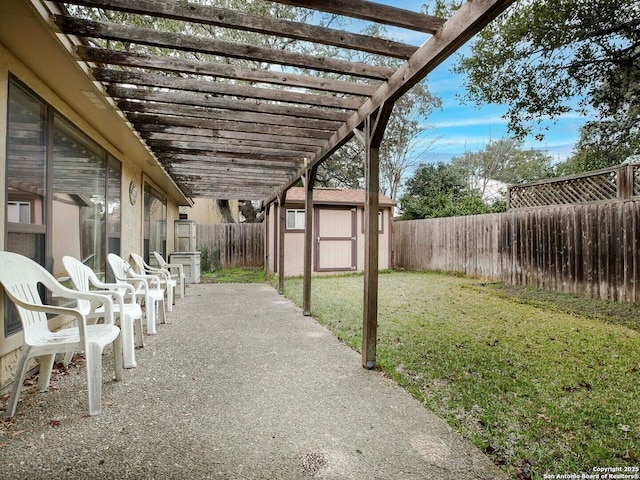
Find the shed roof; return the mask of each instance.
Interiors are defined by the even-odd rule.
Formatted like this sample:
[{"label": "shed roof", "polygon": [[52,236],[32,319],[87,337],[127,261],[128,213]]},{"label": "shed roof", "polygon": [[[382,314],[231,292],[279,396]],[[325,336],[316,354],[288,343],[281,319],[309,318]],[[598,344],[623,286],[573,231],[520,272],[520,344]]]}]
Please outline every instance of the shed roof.
[{"label": "shed roof", "polygon": [[[281,192],[293,186],[308,169],[323,162],[350,139],[370,116],[389,106],[510,5],[514,0],[469,0],[448,20],[413,11],[365,0],[266,0],[272,3],[279,3],[424,33],[427,39],[420,48],[378,36],[356,34],[319,25],[320,14],[309,15],[309,23],[290,22],[273,15],[257,15],[194,2],[171,0],[71,0],[63,1],[26,0],[51,27],[51,37],[56,37],[94,83],[95,94],[106,97],[186,196],[271,201]],[[219,40],[215,34],[217,28],[248,32],[265,37],[268,46],[272,39],[284,39],[288,46],[302,41],[302,48],[275,48]],[[373,66],[366,62],[321,56],[305,46],[328,45],[342,52],[388,57],[387,65],[397,61],[398,68]],[[134,26],[109,21],[115,11],[139,17]],[[77,6],[92,7],[101,21],[79,13]],[[176,31],[175,21],[184,27]],[[245,2],[243,9],[256,2]]]},{"label": "shed roof", "polygon": [[[364,205],[366,200],[366,192],[363,190],[339,189],[331,188],[315,188],[313,195],[313,203],[317,205],[353,205],[357,206]],[[287,191],[286,200],[286,204],[296,204],[305,202],[305,189],[302,187],[293,187]],[[396,204],[392,199],[381,193],[379,195],[379,207],[394,207]]]}]

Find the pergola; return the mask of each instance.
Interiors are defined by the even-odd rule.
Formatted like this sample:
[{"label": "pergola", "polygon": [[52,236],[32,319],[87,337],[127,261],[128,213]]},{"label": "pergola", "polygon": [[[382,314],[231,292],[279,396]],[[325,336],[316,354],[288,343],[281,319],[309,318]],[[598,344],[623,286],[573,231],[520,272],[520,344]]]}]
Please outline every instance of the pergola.
[{"label": "pergola", "polygon": [[[355,135],[364,145],[367,199],[365,211],[365,286],[362,357],[364,367],[373,368],[376,362],[378,267],[378,151],[394,102],[503,11],[515,0],[469,0],[448,20],[364,0],[274,0],[270,1],[411,30],[430,35],[421,47],[319,26],[174,0],[71,0],[57,3],[53,26],[68,37],[79,60],[90,77],[99,82],[169,175],[187,196],[226,199],[263,200],[265,206],[277,201],[283,206],[287,190],[302,178],[306,187],[306,215],[304,313],[310,314],[313,185],[317,167]],[[229,42],[191,33],[193,24],[241,31],[400,59],[402,65],[396,70],[367,64],[273,48]],[[96,21],[71,15],[65,4],[137,14],[153,21],[154,28]],[[281,207],[279,271],[281,291],[284,283],[284,211]],[[181,32],[162,30],[164,19],[180,21],[185,27]],[[140,45],[151,47],[162,54],[141,53]],[[94,39],[107,40],[96,47]]]}]

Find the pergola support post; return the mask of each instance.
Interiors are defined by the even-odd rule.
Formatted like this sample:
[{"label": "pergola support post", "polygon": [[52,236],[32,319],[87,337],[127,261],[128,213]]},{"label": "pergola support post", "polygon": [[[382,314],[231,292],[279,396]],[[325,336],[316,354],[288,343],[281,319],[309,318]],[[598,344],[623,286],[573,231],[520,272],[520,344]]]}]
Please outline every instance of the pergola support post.
[{"label": "pergola support post", "polygon": [[279,284],[278,290],[279,294],[284,294],[285,266],[285,233],[286,211],[285,207],[286,197],[286,191],[282,191],[278,196],[278,206],[279,216],[278,227],[279,231],[278,252],[278,270]]},{"label": "pergola support post", "polygon": [[377,327],[378,305],[378,274],[379,252],[378,218],[379,206],[379,149],[394,103],[385,103],[373,114],[365,119],[363,130],[356,130],[356,135],[363,144],[365,151],[365,183],[366,187],[365,214],[365,249],[364,282],[363,325],[362,334],[362,364],[364,368],[373,369],[377,367]]},{"label": "pergola support post", "polygon": [[304,266],[303,289],[303,315],[307,316],[311,316],[311,285],[312,263],[312,254],[314,241],[313,232],[313,189],[316,177],[317,167],[311,167],[306,173],[304,177],[305,193],[305,226],[304,249]]},{"label": "pergola support post", "polygon": [[269,278],[270,247],[269,236],[270,235],[269,224],[271,216],[270,213],[272,204],[268,204],[265,209],[264,218],[264,256],[265,280],[268,282]]}]

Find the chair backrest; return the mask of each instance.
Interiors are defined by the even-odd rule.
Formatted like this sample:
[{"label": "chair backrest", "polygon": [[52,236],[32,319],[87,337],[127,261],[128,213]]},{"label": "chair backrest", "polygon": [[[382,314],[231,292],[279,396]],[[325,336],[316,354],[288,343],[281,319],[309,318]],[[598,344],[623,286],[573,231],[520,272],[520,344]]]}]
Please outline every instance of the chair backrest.
[{"label": "chair backrest", "polygon": [[168,264],[167,263],[160,253],[156,251],[154,251],[153,254],[157,261],[161,269],[162,268],[166,268]]},{"label": "chair backrest", "polygon": [[[76,290],[86,292],[90,291],[91,280],[97,280],[97,277],[91,268],[86,265],[82,262],[70,256],[63,256],[62,261],[63,265],[69,276]],[[91,310],[91,304],[89,300],[79,299],[77,301],[78,309],[85,314],[88,314]]]},{"label": "chair backrest", "polygon": [[135,270],[136,270],[138,274],[142,275],[146,274],[146,265],[142,257],[139,255],[135,253],[131,253],[130,255],[133,260],[133,262],[135,266]]},{"label": "chair backrest", "polygon": [[12,252],[0,251],[0,281],[7,294],[16,305],[22,324],[25,343],[32,344],[40,336],[40,332],[49,331],[46,313],[38,312],[19,306],[18,301],[38,305],[43,305],[38,286],[42,284],[47,289],[56,291],[57,280],[43,267],[28,257]]},{"label": "chair backrest", "polygon": [[107,256],[108,262],[114,274],[115,278],[119,281],[126,281],[129,276],[128,272],[132,268],[126,261],[119,256],[110,252]]}]

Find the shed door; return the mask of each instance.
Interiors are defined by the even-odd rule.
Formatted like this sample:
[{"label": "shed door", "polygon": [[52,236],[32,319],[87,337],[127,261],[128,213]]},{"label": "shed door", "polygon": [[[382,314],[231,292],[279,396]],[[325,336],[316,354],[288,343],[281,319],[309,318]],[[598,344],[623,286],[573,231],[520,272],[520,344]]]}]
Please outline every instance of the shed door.
[{"label": "shed door", "polygon": [[319,208],[315,214],[317,235],[316,240],[315,259],[316,271],[348,271],[356,269],[357,254],[356,247],[356,209],[343,208],[339,209],[335,208],[327,209]]}]

